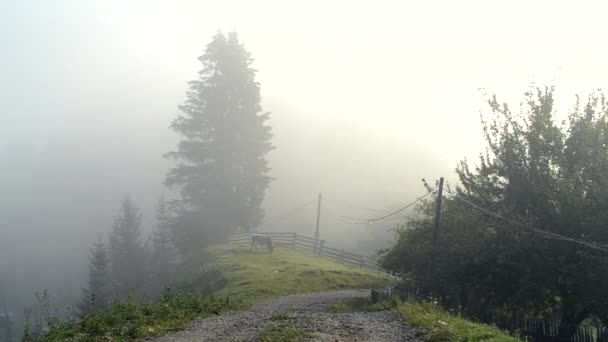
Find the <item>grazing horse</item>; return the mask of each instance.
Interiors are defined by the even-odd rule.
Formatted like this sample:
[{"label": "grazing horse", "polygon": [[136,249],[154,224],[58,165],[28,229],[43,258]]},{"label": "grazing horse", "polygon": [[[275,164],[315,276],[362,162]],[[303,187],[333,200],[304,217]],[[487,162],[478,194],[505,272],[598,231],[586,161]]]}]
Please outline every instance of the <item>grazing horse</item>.
[{"label": "grazing horse", "polygon": [[252,234],[251,250],[253,251],[254,246],[255,247],[257,251],[257,246],[258,244],[262,244],[266,245],[268,252],[271,253],[273,252],[273,246],[271,238],[269,236],[261,234]]}]

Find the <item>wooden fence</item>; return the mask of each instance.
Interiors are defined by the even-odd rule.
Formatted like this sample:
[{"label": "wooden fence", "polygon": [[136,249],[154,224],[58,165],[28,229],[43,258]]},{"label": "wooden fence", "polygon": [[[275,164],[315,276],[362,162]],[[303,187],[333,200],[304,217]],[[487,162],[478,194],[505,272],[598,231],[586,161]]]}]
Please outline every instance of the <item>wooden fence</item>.
[{"label": "wooden fence", "polygon": [[[367,256],[356,254],[333,248],[328,247],[325,240],[316,240],[313,238],[294,233],[276,232],[261,232],[255,234],[261,234],[269,236],[272,240],[275,246],[282,246],[300,250],[324,257],[326,257],[351,266],[375,270],[381,272],[386,272],[378,265],[377,261]],[[231,238],[231,243],[251,243],[251,234],[247,233],[234,235]]]}]

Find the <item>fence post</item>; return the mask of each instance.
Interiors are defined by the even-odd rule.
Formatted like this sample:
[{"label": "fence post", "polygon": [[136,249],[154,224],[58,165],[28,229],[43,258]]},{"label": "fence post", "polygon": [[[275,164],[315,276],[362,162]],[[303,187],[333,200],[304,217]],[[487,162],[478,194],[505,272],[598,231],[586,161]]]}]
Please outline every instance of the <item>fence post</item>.
[{"label": "fence post", "polygon": [[360,256],[360,268],[363,268],[365,262],[363,256]]},{"label": "fence post", "polygon": [[297,233],[293,233],[292,248],[295,249],[297,236]]},{"label": "fence post", "polygon": [[324,246],[325,240],[320,240],[319,250],[318,251],[318,255],[320,256],[322,255]]},{"label": "fence post", "polygon": [[319,230],[320,220],[321,206],[322,194],[320,193],[319,192],[317,214],[316,227],[314,240],[313,255],[318,253],[319,243]]}]

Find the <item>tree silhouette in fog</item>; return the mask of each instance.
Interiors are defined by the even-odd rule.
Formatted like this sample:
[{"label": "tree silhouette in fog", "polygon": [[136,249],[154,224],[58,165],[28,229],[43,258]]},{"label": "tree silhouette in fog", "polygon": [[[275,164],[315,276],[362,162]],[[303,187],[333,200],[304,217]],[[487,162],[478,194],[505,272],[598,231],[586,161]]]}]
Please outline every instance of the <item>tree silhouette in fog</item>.
[{"label": "tree silhouette in fog", "polygon": [[171,239],[171,215],[169,203],[163,196],[159,200],[156,209],[156,221],[157,219],[156,229],[152,234],[150,240],[152,244],[148,262],[149,278],[151,278],[151,283],[158,287],[167,286],[172,281],[176,266],[179,260]]},{"label": "tree silhouette in fog", "polygon": [[231,233],[238,230],[246,231],[258,226],[263,218],[262,202],[267,188],[271,180],[266,155],[271,149],[271,128],[266,125],[270,113],[263,112],[260,103],[260,85],[255,81],[256,70],[251,67],[253,60],[250,54],[238,40],[235,32],[227,34],[217,33],[199,60],[203,64],[197,79],[190,82],[185,103],[179,107],[180,113],[170,127],[181,136],[176,150],[165,155],[175,161],[175,166],[166,174],[165,185],[179,189],[179,198],[173,201],[174,218],[172,223],[173,237],[176,246],[187,256],[195,254],[208,244],[226,240]]},{"label": "tree silhouette in fog", "polygon": [[139,209],[129,197],[125,197],[122,201],[118,212],[114,218],[113,230],[110,235],[110,247],[111,273],[119,296],[124,297],[131,291],[136,290],[145,280],[145,259],[144,250],[140,240],[141,233],[140,228],[142,220],[142,216]]},{"label": "tree silhouette in fog", "polygon": [[84,314],[96,309],[107,309],[110,305],[112,294],[112,282],[110,276],[110,257],[107,248],[102,239],[99,239],[93,246],[90,251],[89,262],[89,273],[88,288],[83,289],[82,300],[79,306],[80,313]]}]

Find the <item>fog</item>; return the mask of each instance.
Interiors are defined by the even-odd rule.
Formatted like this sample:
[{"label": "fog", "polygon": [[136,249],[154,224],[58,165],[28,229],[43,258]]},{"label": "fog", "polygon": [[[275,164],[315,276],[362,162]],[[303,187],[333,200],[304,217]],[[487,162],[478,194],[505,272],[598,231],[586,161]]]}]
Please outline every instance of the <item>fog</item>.
[{"label": "fog", "polygon": [[[97,237],[107,235],[121,198],[128,193],[142,209],[146,234],[154,228],[154,206],[161,194],[170,192],[161,184],[170,163],[161,156],[175,147],[176,138],[168,128],[184,98],[187,82],[195,78],[201,66],[197,60],[214,32],[235,30],[255,59],[265,110],[270,111],[276,149],[269,156],[273,178],[264,205],[268,218],[279,216],[324,194],[320,236],[340,248],[357,248],[360,242],[380,238],[388,242],[393,221],[371,226],[347,224],[337,216],[364,218],[378,216],[378,211],[354,209],[360,207],[384,211],[398,208],[424,192],[421,177],[432,181],[443,175],[455,183],[453,169],[461,158],[475,158],[483,149],[479,119],[483,94],[494,94],[515,106],[531,82],[558,86],[558,101],[572,103],[574,94],[584,94],[607,83],[604,8],[598,3],[577,4],[576,8],[548,1],[492,4],[486,1],[467,2],[341,1],[330,2],[242,1],[215,2],[193,1],[7,1],[0,3],[0,273],[0,305],[20,314],[35,290],[48,288],[58,301],[70,302],[77,298],[86,281],[87,250]],[[259,228],[313,235],[316,207],[310,205],[287,218]]]}]

